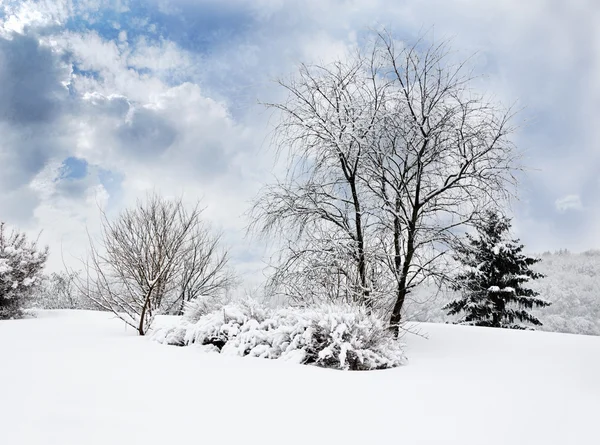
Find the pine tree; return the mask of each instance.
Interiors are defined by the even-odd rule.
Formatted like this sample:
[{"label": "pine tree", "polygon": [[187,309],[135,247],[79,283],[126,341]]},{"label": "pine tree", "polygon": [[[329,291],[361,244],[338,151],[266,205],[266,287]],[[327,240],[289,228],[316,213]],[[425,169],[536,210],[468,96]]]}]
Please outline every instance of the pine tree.
[{"label": "pine tree", "polygon": [[7,233],[5,224],[0,221],[0,319],[18,317],[27,299],[42,279],[41,275],[48,255],[48,247],[39,250],[36,242],[29,242],[26,235],[17,231]]},{"label": "pine tree", "polygon": [[461,297],[447,304],[443,309],[448,311],[448,315],[464,314],[457,323],[470,325],[520,329],[528,329],[522,322],[538,326],[543,323],[527,311],[531,308],[547,306],[551,303],[537,297],[540,293],[523,286],[528,281],[544,277],[529,268],[541,260],[521,254],[524,246],[517,240],[510,240],[508,236],[511,225],[510,219],[499,215],[495,212],[487,211],[483,222],[476,226],[478,237],[466,234],[467,242],[456,249],[455,259],[465,267],[456,277],[453,286],[453,290],[461,292]]}]

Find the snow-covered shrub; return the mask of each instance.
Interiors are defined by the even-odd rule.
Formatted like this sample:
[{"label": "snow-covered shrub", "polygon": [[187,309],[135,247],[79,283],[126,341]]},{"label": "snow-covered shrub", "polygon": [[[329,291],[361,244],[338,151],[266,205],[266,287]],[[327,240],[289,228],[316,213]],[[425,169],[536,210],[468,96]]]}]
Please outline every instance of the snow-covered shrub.
[{"label": "snow-covered shrub", "polygon": [[154,339],[162,343],[182,346],[186,344],[185,337],[189,326],[196,324],[200,319],[210,314],[220,310],[225,307],[224,299],[216,294],[212,296],[198,296],[195,299],[184,304],[184,312],[182,316],[176,324],[172,324],[156,329],[153,335]]},{"label": "snow-covered shrub", "polygon": [[252,319],[264,320],[267,310],[255,301],[249,299],[223,305],[221,299],[213,297],[199,297],[195,300],[188,303],[179,323],[157,329],[153,334],[153,339],[163,343],[181,346],[193,344],[202,345],[217,345],[219,350],[227,342],[231,335],[235,335],[240,326]]},{"label": "snow-covered shrub", "polygon": [[0,318],[14,318],[20,316],[22,310],[41,280],[41,274],[48,255],[48,248],[38,248],[36,241],[29,242],[25,234],[14,230],[8,233],[4,223],[0,223]]},{"label": "snow-covered shrub", "polygon": [[[405,361],[401,346],[388,330],[385,322],[377,317],[368,315],[363,308],[344,304],[322,305],[313,308],[295,309],[282,309],[274,312],[271,318],[262,323],[267,332],[272,331],[271,336],[266,338],[266,345],[271,346],[270,353],[285,359],[293,359],[306,363],[330,368],[360,370],[389,368],[401,365]],[[254,347],[248,355],[257,355],[257,351]]]},{"label": "snow-covered shrub", "polygon": [[224,354],[278,359],[338,369],[362,370],[391,368],[403,364],[405,360],[401,345],[388,330],[385,321],[367,314],[363,309],[347,305],[324,305],[311,308],[289,308],[273,310],[266,308],[251,300],[232,303],[202,316],[192,323],[184,319],[180,325],[160,330],[153,335],[155,339],[163,343],[178,345],[208,345]]},{"label": "snow-covered shrub", "polygon": [[225,305],[225,300],[218,295],[209,295],[211,296],[201,295],[190,301],[184,303],[183,320],[189,323],[195,323],[203,316],[215,311],[215,310],[219,309]]}]

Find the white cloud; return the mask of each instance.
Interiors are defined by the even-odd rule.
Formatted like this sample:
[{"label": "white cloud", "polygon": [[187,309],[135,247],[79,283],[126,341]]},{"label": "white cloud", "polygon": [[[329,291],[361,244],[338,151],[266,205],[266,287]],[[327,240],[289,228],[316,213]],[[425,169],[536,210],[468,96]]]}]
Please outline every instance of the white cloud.
[{"label": "white cloud", "polygon": [[555,207],[558,212],[563,213],[569,210],[582,210],[583,208],[580,196],[572,194],[573,195],[568,195],[558,199],[555,202]]},{"label": "white cloud", "polygon": [[59,2],[41,2],[25,1],[17,2],[8,0],[4,7],[4,11],[5,15],[4,19],[0,19],[0,35],[7,35],[12,32],[23,33],[26,27],[37,26],[45,26],[53,23],[58,24],[64,21],[68,14],[65,3]]}]

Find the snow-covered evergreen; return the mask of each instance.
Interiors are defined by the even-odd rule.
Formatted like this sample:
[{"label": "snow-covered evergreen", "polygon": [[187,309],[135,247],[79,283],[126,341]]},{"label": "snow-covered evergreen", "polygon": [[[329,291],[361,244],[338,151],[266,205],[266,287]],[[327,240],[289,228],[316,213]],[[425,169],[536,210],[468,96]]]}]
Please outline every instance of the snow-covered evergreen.
[{"label": "snow-covered evergreen", "polygon": [[40,284],[42,271],[48,255],[48,247],[39,249],[35,241],[29,242],[25,234],[14,230],[8,232],[4,222],[0,222],[0,318],[12,318],[20,315],[21,310],[37,285]]},{"label": "snow-covered evergreen", "polygon": [[510,219],[490,211],[486,213],[484,221],[477,226],[477,237],[467,234],[467,242],[457,247],[455,259],[465,267],[455,278],[453,289],[460,292],[460,297],[447,304],[444,308],[451,315],[463,314],[457,323],[481,326],[524,329],[531,325],[541,325],[541,321],[527,310],[548,306],[550,303],[538,297],[539,293],[525,286],[528,281],[543,278],[542,274],[530,268],[541,260],[526,256],[522,252],[524,246],[517,240],[509,240]]}]

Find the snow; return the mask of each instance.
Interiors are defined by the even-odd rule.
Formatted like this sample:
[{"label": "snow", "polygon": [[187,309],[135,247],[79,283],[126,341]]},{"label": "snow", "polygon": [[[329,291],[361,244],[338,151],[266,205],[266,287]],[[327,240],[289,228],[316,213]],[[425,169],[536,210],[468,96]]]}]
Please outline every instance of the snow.
[{"label": "snow", "polygon": [[[252,300],[232,302],[198,318],[198,308],[204,310],[205,302],[185,313],[183,317],[172,324],[155,330],[151,335],[154,340],[165,344],[181,346],[214,344],[219,347],[221,353],[239,356],[249,356],[273,359],[286,359],[289,354],[293,355],[291,359],[329,368],[370,370],[377,369],[386,369],[402,365],[405,361],[402,345],[390,335],[384,322],[379,318],[371,316],[363,309],[345,304],[324,304],[309,308],[281,308],[272,310]],[[303,358],[296,350],[301,350],[306,353]],[[188,321],[192,319],[197,319],[192,324]]]},{"label": "snow", "polygon": [[490,292],[498,292],[515,293],[515,289],[512,287],[507,287],[501,288],[497,286],[490,286],[488,290]]},{"label": "snow", "polygon": [[597,439],[597,409],[600,398],[600,337],[447,325],[421,324],[418,329],[429,334],[429,340],[411,334],[404,338],[409,364],[387,371],[347,372],[300,365],[279,360],[245,358],[202,352],[201,348],[165,346],[140,336],[107,313],[79,311],[42,311],[36,319],[0,321],[0,425],[3,443],[14,445],[175,444],[200,442],[226,444],[385,444],[538,444],[595,443]]},{"label": "snow", "polygon": [[12,270],[12,268],[9,264],[8,259],[2,258],[0,258],[0,275],[11,272]]}]

